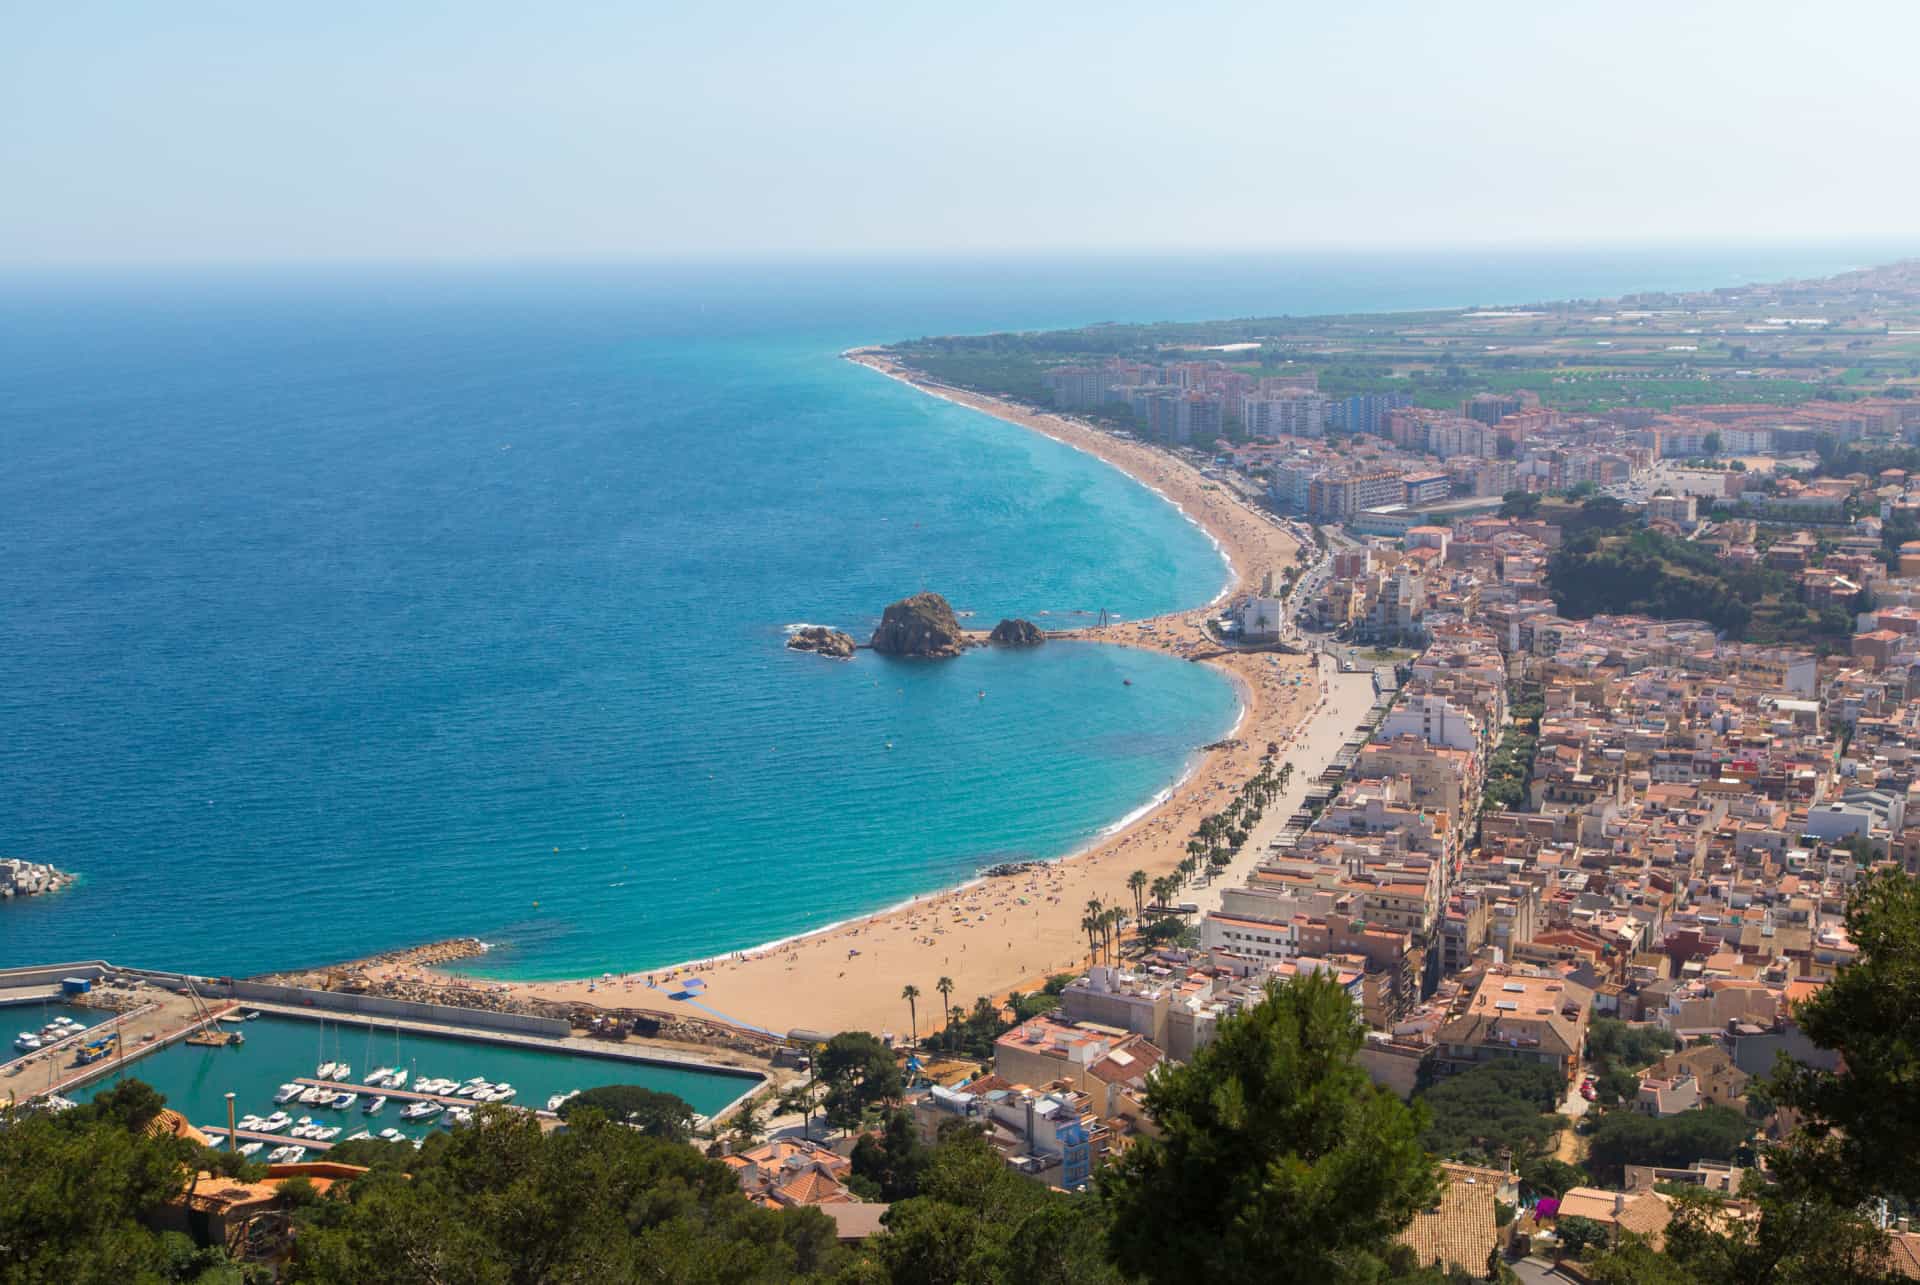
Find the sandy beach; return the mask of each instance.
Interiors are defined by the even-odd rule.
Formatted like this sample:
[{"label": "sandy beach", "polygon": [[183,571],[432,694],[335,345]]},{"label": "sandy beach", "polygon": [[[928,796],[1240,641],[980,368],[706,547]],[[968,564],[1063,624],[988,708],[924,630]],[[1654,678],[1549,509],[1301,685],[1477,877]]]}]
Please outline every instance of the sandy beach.
[{"label": "sandy beach", "polygon": [[[1175,869],[1202,817],[1223,808],[1257,770],[1270,741],[1297,760],[1293,796],[1319,771],[1320,736],[1306,737],[1307,728],[1335,729],[1372,700],[1366,675],[1337,676],[1316,656],[1220,653],[1201,628],[1206,607],[1189,611],[1073,632],[1046,645],[1114,644],[1143,647],[1200,660],[1233,678],[1244,714],[1226,746],[1208,751],[1161,805],[1067,859],[1019,875],[987,879],[773,947],[669,969],[563,982],[505,983],[528,997],[669,1010],[682,1006],[667,995],[694,976],[704,984],[697,1001],[701,1014],[782,1033],[794,1028],[908,1033],[909,1010],[900,993],[909,983],[919,988],[918,1030],[924,1036],[941,1020],[940,978],[952,979],[952,1004],[970,1008],[975,998],[1037,988],[1049,974],[1085,966],[1088,942],[1079,925],[1089,899],[1132,907],[1127,876],[1138,869],[1152,880]],[[1147,445],[1117,438],[1066,417],[1033,412],[987,397],[908,377],[880,353],[861,351],[848,356],[882,374],[1085,450],[1149,485],[1182,509],[1219,543],[1232,565],[1231,594],[1258,588],[1263,578],[1301,557],[1300,544],[1270,518],[1179,459]],[[1276,826],[1293,806],[1283,798],[1267,814]],[[1236,865],[1250,862],[1257,844],[1250,842]]]}]

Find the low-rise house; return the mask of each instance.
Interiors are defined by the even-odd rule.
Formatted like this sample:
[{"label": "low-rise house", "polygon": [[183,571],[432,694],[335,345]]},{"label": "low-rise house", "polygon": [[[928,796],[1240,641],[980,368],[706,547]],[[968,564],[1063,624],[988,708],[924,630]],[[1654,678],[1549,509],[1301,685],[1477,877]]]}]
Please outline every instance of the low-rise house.
[{"label": "low-rise house", "polygon": [[721,1158],[750,1200],[769,1208],[850,1203],[858,1199],[843,1185],[852,1172],[850,1159],[812,1141],[787,1139],[771,1141]]},{"label": "low-rise house", "polygon": [[1482,1063],[1503,1060],[1529,1061],[1553,1067],[1562,1078],[1570,1082],[1578,1069],[1590,1018],[1591,991],[1555,976],[1524,975],[1508,970],[1490,970],[1439,1032],[1436,1068],[1444,1073],[1462,1072]]}]

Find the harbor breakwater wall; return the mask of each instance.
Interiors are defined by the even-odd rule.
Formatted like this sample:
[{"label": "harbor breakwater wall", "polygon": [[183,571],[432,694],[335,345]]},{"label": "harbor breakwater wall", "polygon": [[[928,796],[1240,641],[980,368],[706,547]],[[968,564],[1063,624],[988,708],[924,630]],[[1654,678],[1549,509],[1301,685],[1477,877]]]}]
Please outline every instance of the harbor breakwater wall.
[{"label": "harbor breakwater wall", "polygon": [[370,1018],[388,1018],[553,1039],[566,1038],[572,1031],[565,1019],[436,1004],[232,979],[221,979],[149,969],[116,967],[104,961],[94,960],[62,964],[29,966],[0,970],[0,990],[54,986],[69,976],[96,981],[109,974],[137,977],[173,990],[189,983],[202,998],[265,1003]]},{"label": "harbor breakwater wall", "polygon": [[556,1039],[566,1038],[571,1032],[570,1024],[562,1019],[515,1013],[457,1007],[353,993],[328,991],[241,980],[225,981],[191,977],[197,991],[205,998],[230,999],[242,1002],[270,1003],[292,1008],[305,1008],[367,1018],[387,1018]]}]

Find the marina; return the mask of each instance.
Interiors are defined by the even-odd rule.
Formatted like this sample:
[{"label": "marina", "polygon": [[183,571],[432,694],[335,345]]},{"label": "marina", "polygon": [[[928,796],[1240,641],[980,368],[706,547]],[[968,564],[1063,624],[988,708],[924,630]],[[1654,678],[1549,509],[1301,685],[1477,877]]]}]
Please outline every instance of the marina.
[{"label": "marina", "polygon": [[[244,1023],[245,1043],[216,1048],[180,1041],[116,1063],[110,1072],[66,1093],[81,1102],[130,1078],[147,1081],[204,1131],[226,1140],[229,1092],[233,1093],[235,1118],[286,1119],[279,1128],[238,1128],[236,1141],[277,1148],[294,1144],[318,1151],[364,1129],[417,1141],[436,1129],[453,1127],[487,1104],[538,1111],[574,1092],[608,1084],[633,1084],[678,1095],[701,1116],[715,1116],[764,1081],[756,1074],[711,1067],[666,1064],[545,1041],[464,1035],[445,1027],[431,1032],[418,1025],[341,1021],[268,1009]],[[290,1130],[303,1115],[332,1136],[294,1136]]]}]

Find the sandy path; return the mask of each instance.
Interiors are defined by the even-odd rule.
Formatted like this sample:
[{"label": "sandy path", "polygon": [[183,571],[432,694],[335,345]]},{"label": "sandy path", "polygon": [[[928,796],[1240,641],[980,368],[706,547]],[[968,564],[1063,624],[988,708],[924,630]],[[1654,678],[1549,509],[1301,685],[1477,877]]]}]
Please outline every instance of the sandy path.
[{"label": "sandy path", "polygon": [[[1303,724],[1322,728],[1311,753],[1300,755],[1290,796],[1297,797],[1325,763],[1316,759],[1326,729],[1352,725],[1371,700],[1370,692],[1348,718],[1362,675],[1340,680],[1338,709],[1329,706],[1317,657],[1236,653],[1203,661],[1233,677],[1244,705],[1236,746],[1210,751],[1165,804],[1072,858],[1029,873],[919,898],[909,906],[773,948],[672,970],[566,982],[512,984],[516,990],[542,997],[671,1010],[669,978],[697,976],[704,981],[703,1013],[783,1033],[795,1027],[907,1032],[910,1010],[899,994],[908,983],[920,989],[918,1030],[925,1035],[940,1019],[939,978],[951,978],[955,1005],[1036,986],[1050,973],[1084,966],[1088,947],[1079,923],[1090,898],[1131,906],[1126,877],[1139,869],[1151,880],[1176,868],[1201,818],[1224,807],[1254,773],[1270,741],[1288,758]],[[1064,417],[1030,412],[975,394],[930,386],[927,391],[1085,449],[1152,486],[1201,524],[1225,549],[1234,573],[1230,593],[1247,591],[1300,556],[1299,545],[1282,527],[1185,463],[1152,447],[1117,439]],[[1215,651],[1201,629],[1204,608],[1079,632],[1074,637],[1183,655]],[[874,353],[853,358],[895,378],[905,378]],[[1281,821],[1289,808],[1275,807],[1268,816]],[[1241,860],[1250,863],[1255,846],[1250,842]]]}]

